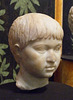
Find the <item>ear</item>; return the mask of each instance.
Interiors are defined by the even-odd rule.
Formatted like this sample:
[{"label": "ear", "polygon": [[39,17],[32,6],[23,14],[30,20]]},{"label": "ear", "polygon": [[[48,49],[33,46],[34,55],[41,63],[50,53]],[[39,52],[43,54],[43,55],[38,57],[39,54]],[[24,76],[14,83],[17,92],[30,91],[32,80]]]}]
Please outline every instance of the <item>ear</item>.
[{"label": "ear", "polygon": [[16,55],[19,55],[20,53],[20,45],[18,44],[13,45],[15,46]]}]

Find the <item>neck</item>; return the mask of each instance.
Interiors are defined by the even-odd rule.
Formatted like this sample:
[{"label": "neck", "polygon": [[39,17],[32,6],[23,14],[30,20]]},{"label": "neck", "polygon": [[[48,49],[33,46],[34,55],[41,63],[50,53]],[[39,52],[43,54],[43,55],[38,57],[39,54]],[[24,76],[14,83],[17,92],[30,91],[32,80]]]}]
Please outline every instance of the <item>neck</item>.
[{"label": "neck", "polygon": [[34,89],[43,87],[48,84],[48,78],[41,78],[35,77],[28,73],[27,74],[27,70],[26,72],[21,66],[20,69],[20,70],[16,78],[16,86],[21,89],[24,90],[33,90]]}]

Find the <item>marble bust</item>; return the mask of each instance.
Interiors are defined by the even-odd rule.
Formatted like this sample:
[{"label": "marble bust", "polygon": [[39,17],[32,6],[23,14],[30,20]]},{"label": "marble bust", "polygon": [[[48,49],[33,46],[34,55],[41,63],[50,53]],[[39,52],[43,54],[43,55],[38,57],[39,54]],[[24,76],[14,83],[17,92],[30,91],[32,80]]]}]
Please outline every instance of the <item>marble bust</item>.
[{"label": "marble bust", "polygon": [[73,6],[72,6],[69,11],[68,18],[68,22],[71,33],[73,34]]},{"label": "marble bust", "polygon": [[34,89],[43,87],[49,83],[49,79],[53,74],[55,72],[59,65],[62,52],[62,44],[63,34],[63,30],[57,21],[52,18],[49,16],[44,14],[38,13],[30,13],[19,17],[14,21],[9,31],[9,35],[8,40],[9,38],[9,43],[11,51],[14,56],[15,59],[20,66],[20,69],[17,76],[16,77],[16,86],[21,89],[24,90],[32,90]]}]

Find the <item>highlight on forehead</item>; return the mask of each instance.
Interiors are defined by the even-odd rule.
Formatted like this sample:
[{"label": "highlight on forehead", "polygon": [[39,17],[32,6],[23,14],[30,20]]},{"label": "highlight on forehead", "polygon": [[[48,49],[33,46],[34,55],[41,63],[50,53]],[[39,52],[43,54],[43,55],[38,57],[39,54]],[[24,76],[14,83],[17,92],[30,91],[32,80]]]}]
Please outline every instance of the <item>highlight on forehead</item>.
[{"label": "highlight on forehead", "polygon": [[[50,38],[56,39],[55,38],[59,40],[62,40],[63,36],[63,31],[61,27],[57,21],[56,21],[52,18],[44,14],[36,13],[28,13],[30,14],[26,14],[17,18],[13,23],[10,29],[9,34],[9,39],[10,43],[12,39],[13,45],[15,42],[19,42],[19,44],[24,44],[30,41],[34,41],[33,40],[45,38],[45,39],[47,38],[51,39]],[[10,38],[11,36],[11,40]]]}]

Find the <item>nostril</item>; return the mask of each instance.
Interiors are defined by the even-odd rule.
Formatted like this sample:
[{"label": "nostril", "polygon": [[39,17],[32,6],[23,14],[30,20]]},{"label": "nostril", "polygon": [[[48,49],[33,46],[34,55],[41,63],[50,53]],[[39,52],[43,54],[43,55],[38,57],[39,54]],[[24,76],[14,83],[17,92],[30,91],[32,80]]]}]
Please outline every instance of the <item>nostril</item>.
[{"label": "nostril", "polygon": [[47,62],[52,63],[53,63],[57,60],[53,59],[47,59]]},{"label": "nostril", "polygon": [[54,62],[53,61],[49,61],[48,63],[47,61],[47,64],[52,65],[54,65]]}]

